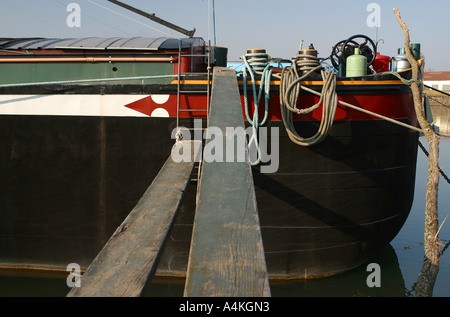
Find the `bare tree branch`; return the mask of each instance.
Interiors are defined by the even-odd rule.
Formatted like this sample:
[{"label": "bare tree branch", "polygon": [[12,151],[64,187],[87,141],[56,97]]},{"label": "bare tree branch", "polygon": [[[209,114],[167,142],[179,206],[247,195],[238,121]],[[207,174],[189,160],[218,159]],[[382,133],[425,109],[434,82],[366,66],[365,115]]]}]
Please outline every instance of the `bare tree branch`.
[{"label": "bare tree branch", "polygon": [[430,124],[426,119],[423,109],[422,92],[419,82],[419,65],[412,53],[410,47],[410,42],[409,31],[405,22],[402,21],[399,10],[393,9],[398,21],[404,32],[405,38],[405,51],[412,68],[412,82],[411,87],[416,115],[419,123],[430,145],[428,164],[429,168],[426,192],[426,200],[425,221],[424,244],[425,257],[422,269],[417,281],[416,292],[416,296],[432,296],[432,292],[439,268],[439,259],[441,254],[438,239],[438,211],[437,204],[439,176],[439,136],[435,133]]}]

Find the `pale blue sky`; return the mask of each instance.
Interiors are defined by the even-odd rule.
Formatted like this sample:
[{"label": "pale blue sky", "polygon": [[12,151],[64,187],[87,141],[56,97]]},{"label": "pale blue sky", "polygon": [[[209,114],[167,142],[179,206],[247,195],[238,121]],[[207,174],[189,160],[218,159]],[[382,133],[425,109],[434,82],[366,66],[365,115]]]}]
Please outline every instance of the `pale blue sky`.
[{"label": "pale blue sky", "polygon": [[[392,8],[399,9],[402,17],[410,29],[411,41],[421,43],[423,52],[426,57],[426,70],[450,70],[450,41],[448,35],[450,28],[450,1],[388,0],[373,1],[351,0],[332,1],[328,0],[303,1],[284,0],[215,0],[217,45],[229,48],[229,59],[236,60],[249,48],[264,48],[274,57],[291,58],[296,55],[300,42],[304,39],[304,48],[313,42],[321,57],[328,56],[334,44],[355,34],[367,34],[375,40],[377,35],[376,28],[372,28],[367,25],[367,17],[372,13],[367,11],[367,6],[371,3],[377,3],[380,8],[381,25],[378,29],[378,39],[383,40],[379,45],[379,49],[383,54],[393,56],[404,43],[403,31],[398,24]],[[16,0],[12,1],[0,0],[0,37],[80,37],[97,36],[104,37],[121,36],[125,37],[136,36],[157,37],[171,34],[178,37],[183,36],[178,33],[112,4],[105,0]],[[196,35],[207,39],[212,34],[208,14],[212,0],[121,0],[127,3],[187,29],[197,28]],[[69,28],[65,22],[69,14],[66,10],[68,3],[79,3],[81,10],[81,28]],[[111,9],[142,23],[138,24],[97,5]],[[166,34],[160,33],[156,29],[166,32]]]}]

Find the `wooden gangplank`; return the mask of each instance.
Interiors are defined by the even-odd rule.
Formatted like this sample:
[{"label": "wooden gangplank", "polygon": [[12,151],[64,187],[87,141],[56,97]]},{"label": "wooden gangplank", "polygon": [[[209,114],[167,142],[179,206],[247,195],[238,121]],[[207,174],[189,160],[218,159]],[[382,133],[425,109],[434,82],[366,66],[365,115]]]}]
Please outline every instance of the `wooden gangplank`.
[{"label": "wooden gangplank", "polygon": [[[81,279],[81,287],[75,287],[68,293],[67,297],[134,297],[140,295],[146,283],[153,277],[157,267],[158,261],[181,203],[185,190],[190,180],[195,163],[195,159],[178,162],[174,162],[170,155],[161,170],[135,207],[111,237],[104,247],[87,269]],[[199,144],[192,141],[183,141],[188,149],[197,150],[194,155],[199,152]]]},{"label": "wooden gangplank", "polygon": [[[226,297],[251,297],[270,296],[268,276],[261,235],[251,167],[248,161],[221,162],[215,161],[207,162],[204,157],[198,191],[196,215],[195,215],[184,295],[191,297],[215,296]],[[223,133],[223,144],[232,139],[236,146],[237,138],[226,134],[226,127],[244,127],[244,120],[236,76],[234,71],[229,69],[215,67],[213,75],[213,84],[209,127],[219,127]],[[239,152],[235,150],[235,158]]]}]

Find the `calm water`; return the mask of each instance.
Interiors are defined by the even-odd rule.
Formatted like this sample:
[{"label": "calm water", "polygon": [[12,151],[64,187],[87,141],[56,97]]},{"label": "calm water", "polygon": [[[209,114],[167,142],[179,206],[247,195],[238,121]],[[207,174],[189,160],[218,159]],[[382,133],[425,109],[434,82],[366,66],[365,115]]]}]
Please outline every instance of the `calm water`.
[{"label": "calm water", "polygon": [[[383,250],[367,263],[359,268],[341,275],[324,279],[284,283],[271,283],[271,291],[273,297],[306,296],[382,296],[386,297],[401,296],[413,296],[415,284],[421,269],[424,255],[423,244],[425,197],[425,189],[427,177],[427,158],[419,148],[417,169],[415,198],[410,215],[401,231],[388,247]],[[65,276],[56,277],[0,276],[0,296],[65,296],[69,290],[66,284]],[[441,259],[439,273],[434,287],[433,296],[438,297],[450,297],[450,254],[449,247]],[[183,284],[176,281],[157,281],[145,291],[145,296],[182,296]],[[450,211],[450,185],[441,177],[439,192],[439,200],[440,224]],[[450,176],[450,139],[442,138],[440,148],[440,163],[443,170]],[[380,274],[381,287],[368,288],[366,281],[371,272],[366,271],[368,263],[376,263],[380,265]],[[439,236],[446,243],[450,238],[450,218],[443,226]],[[422,143],[428,148],[427,139],[421,138]]]}]

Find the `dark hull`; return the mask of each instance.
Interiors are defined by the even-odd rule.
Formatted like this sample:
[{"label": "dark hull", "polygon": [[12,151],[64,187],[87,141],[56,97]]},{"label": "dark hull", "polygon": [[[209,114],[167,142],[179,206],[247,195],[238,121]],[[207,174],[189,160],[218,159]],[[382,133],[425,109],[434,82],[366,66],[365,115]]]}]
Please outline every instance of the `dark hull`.
[{"label": "dark hull", "polygon": [[0,122],[2,128],[0,174],[2,180],[0,190],[0,256],[2,265],[24,266],[63,269],[70,263],[75,262],[86,268],[117,227],[131,210],[152,181],[166,159],[173,143],[170,137],[169,125],[175,120],[153,120],[145,118],[36,116],[0,116]]},{"label": "dark hull", "polygon": [[291,278],[295,277],[306,278],[322,277],[351,269],[363,263],[393,239],[401,228],[409,213],[413,199],[417,148],[417,133],[410,133],[384,122],[357,122],[337,122],[330,134],[321,144],[310,147],[296,147],[285,135],[280,142],[280,168],[276,174],[255,174],[256,193],[260,210],[260,218],[268,268],[273,277]]},{"label": "dark hull", "polygon": [[[280,168],[275,174],[261,174],[258,167],[253,169],[258,207],[267,266],[271,278],[316,278],[337,274],[354,268],[364,263],[385,246],[396,236],[407,218],[413,201],[415,177],[418,134],[382,121],[336,122],[328,138],[318,145],[311,147],[299,147],[290,141],[281,123],[273,122],[269,126],[280,126]],[[186,236],[190,236],[194,205],[194,201],[181,212],[159,267],[159,273],[171,275],[176,267],[186,269],[190,242],[184,240]],[[195,187],[190,194],[195,196]],[[304,129],[306,123],[300,123]],[[313,131],[315,125],[310,124]]]},{"label": "dark hull", "polygon": [[[0,209],[0,265],[7,267],[21,267],[65,270],[69,263],[79,263],[83,268],[87,267],[146,190],[168,156],[174,141],[170,137],[177,120],[172,118],[26,116],[0,116],[2,135],[0,139]],[[254,176],[266,259],[270,277],[298,278],[327,276],[353,268],[361,264],[389,242],[398,232],[408,216],[413,197],[418,134],[380,120],[356,121],[336,121],[328,138],[322,143],[312,147],[300,147],[290,142],[280,121],[271,121],[268,125],[280,127],[280,166],[276,174],[262,174],[254,167]],[[186,270],[195,204],[196,181],[192,181],[159,267],[157,275],[183,275]],[[181,125],[190,126],[192,119],[182,119]],[[302,122],[302,128],[312,123]]]}]

